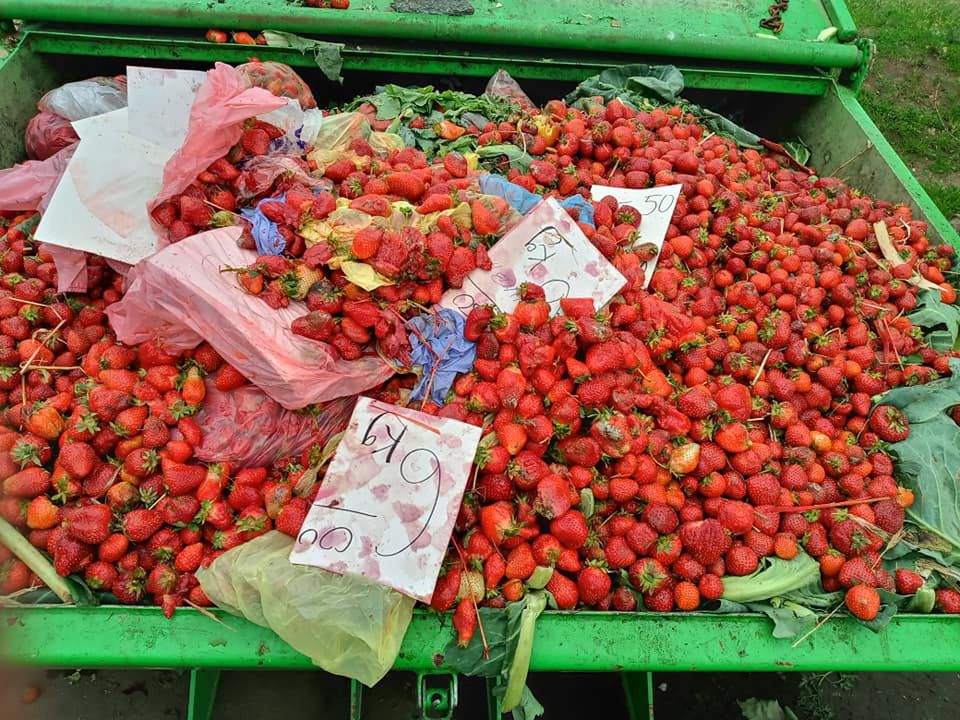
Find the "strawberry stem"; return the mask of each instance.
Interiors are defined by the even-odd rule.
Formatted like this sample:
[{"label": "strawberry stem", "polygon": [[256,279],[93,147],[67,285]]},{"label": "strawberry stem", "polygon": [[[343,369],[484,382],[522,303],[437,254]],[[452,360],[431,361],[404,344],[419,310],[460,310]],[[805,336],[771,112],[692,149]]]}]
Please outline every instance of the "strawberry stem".
[{"label": "strawberry stem", "polygon": [[32,571],[65,603],[72,604],[78,600],[70,586],[65,579],[58,575],[50,561],[37,549],[27,541],[17,529],[0,517],[0,542],[18,558]]}]

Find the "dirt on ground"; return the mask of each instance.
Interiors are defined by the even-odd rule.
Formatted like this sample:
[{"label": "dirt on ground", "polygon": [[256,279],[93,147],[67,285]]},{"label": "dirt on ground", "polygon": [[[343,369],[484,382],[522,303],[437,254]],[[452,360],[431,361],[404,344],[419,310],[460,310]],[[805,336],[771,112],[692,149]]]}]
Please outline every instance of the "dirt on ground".
[{"label": "dirt on ground", "polygon": [[[953,673],[863,673],[655,673],[654,678],[654,703],[657,720],[712,720],[745,718],[738,702],[752,698],[777,701],[785,713],[788,708],[800,720],[955,720],[960,702],[960,675]],[[5,720],[184,720],[187,716],[189,673],[170,671],[58,671],[16,670],[0,675],[0,716]],[[212,720],[232,720],[238,717],[266,717],[302,713],[318,720],[349,718],[349,682],[321,672],[264,672],[222,672]],[[530,688],[546,708],[545,720],[591,717],[608,719],[628,717],[620,678],[617,674],[533,673],[528,680]],[[362,704],[363,720],[414,720],[419,717],[416,700],[416,676],[411,673],[393,673],[373,689],[364,689]],[[459,720],[487,719],[483,681],[464,677],[459,684],[459,704],[454,716]],[[25,691],[31,694],[34,687],[40,693],[30,704],[23,704]],[[776,716],[764,715],[755,720],[776,720]]]}]

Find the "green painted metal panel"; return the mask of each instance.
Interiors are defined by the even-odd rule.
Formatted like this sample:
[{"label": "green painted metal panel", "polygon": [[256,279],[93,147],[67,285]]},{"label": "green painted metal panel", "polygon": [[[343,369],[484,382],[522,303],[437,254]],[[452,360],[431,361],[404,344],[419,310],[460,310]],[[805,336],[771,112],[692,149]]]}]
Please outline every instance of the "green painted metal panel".
[{"label": "green painted metal panel", "polygon": [[[850,618],[833,618],[797,648],[771,636],[771,623],[762,616],[730,615],[623,613],[547,613],[539,619],[530,669],[537,671],[829,671],[960,671],[960,617],[937,615],[897,616],[882,633],[874,633]],[[215,610],[229,628],[191,609],[179,609],[169,621],[156,608],[132,607],[69,608],[48,606],[0,609],[0,661],[22,665],[62,667],[273,669],[309,669],[313,665],[270,631]],[[442,653],[453,635],[447,618],[418,610],[409,628],[394,669],[419,670],[442,667]]]},{"label": "green painted metal panel", "polygon": [[[581,53],[559,55],[549,58],[521,49],[505,50],[481,46],[424,54],[423,48],[401,45],[366,44],[346,46],[342,52],[344,71],[397,72],[425,75],[487,77],[502,68],[520,80],[579,81],[612,65],[631,62],[636,58]],[[27,30],[34,49],[39,52],[75,55],[157,60],[245,62],[251,51],[249,46],[212,44],[192,37],[161,35],[124,35],[101,30],[88,32],[67,27],[38,26]],[[689,88],[786,93],[805,95],[823,95],[831,80],[822,74],[797,68],[770,70],[700,67],[679,62]],[[312,58],[297,51],[284,48],[257,47],[258,57],[300,67],[315,66]]]},{"label": "green painted metal panel", "polygon": [[930,238],[936,242],[948,242],[960,251],[960,237],[859,103],[852,91],[834,83],[826,95],[812,101],[796,119],[795,130],[813,150],[810,165],[824,174],[836,175],[846,179],[853,185],[878,198],[903,200],[913,209],[917,217],[926,220],[930,227]]},{"label": "green painted metal panel", "polygon": [[[203,30],[209,27],[254,31],[274,29],[352,42],[359,38],[396,39],[454,47],[464,44],[485,44],[567,51],[594,51],[601,47],[605,53],[841,68],[852,68],[860,64],[861,54],[855,45],[841,43],[834,37],[822,42],[817,37],[835,22],[821,1],[793,0],[783,17],[784,29],[776,36],[758,26],[768,14],[769,0],[607,0],[601,4],[593,0],[473,0],[474,13],[457,17],[391,11],[392,0],[363,0],[346,11],[318,10],[282,0],[228,0],[200,3],[190,0],[4,0],[3,15],[27,20],[101,26],[122,25]],[[829,0],[833,7],[843,0]]]},{"label": "green painted metal panel", "polygon": [[0,62],[0,117],[0,168],[9,167],[24,158],[24,132],[27,122],[36,112],[36,102],[43,93],[56,85],[58,74],[53,66],[31,50],[25,39],[12,53]]}]

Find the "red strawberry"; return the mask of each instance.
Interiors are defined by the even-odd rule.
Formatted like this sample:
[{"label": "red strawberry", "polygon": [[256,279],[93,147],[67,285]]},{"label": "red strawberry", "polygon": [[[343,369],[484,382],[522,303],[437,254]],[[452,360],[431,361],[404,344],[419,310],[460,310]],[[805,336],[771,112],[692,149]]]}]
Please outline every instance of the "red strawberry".
[{"label": "red strawberry", "polygon": [[217,389],[222,392],[226,392],[233,390],[246,384],[247,380],[236,368],[228,364],[224,364],[216,378],[215,385]]},{"label": "red strawberry", "polygon": [[162,460],[163,481],[168,493],[173,496],[184,495],[191,493],[197,489],[206,477],[206,471],[202,466],[179,463],[171,460]]},{"label": "red strawberry", "polygon": [[600,568],[595,566],[587,566],[578,574],[577,583],[579,598],[585,605],[596,605],[606,598],[610,591],[612,583],[608,574]]},{"label": "red strawberry", "polygon": [[509,537],[513,537],[517,533],[517,528],[513,513],[513,507],[509,502],[499,501],[482,507],[479,514],[480,526],[484,534],[493,544],[499,546]]},{"label": "red strawberry", "polygon": [[904,440],[909,436],[910,430],[909,420],[899,408],[887,405],[880,405],[875,408],[869,420],[870,429],[882,440],[886,442],[896,443]]},{"label": "red strawberry", "polygon": [[488,326],[494,315],[494,307],[490,305],[476,306],[471,310],[466,319],[464,329],[464,335],[465,339],[475,342],[480,338],[481,334],[487,330]]},{"label": "red strawberry", "polygon": [[84,576],[85,581],[92,589],[99,590],[109,590],[118,575],[117,571],[112,564],[101,560],[93,562],[86,568]]},{"label": "red strawberry", "polygon": [[579,599],[579,592],[577,584],[561,572],[555,570],[547,584],[546,589],[553,597],[558,609],[563,610],[573,609],[576,605]]},{"label": "red strawberry", "polygon": [[466,247],[461,246],[455,248],[445,266],[444,272],[448,287],[461,288],[465,279],[476,267],[476,258],[474,252]]},{"label": "red strawberry", "polygon": [[134,569],[125,571],[119,574],[111,587],[111,591],[122,604],[137,604],[142,599],[144,591],[144,580],[145,574],[142,568],[136,568]]},{"label": "red strawberry", "polygon": [[123,518],[122,523],[125,535],[133,542],[142,542],[147,540],[163,525],[163,521],[159,513],[155,510],[143,508],[129,511]]},{"label": "red strawberry", "polygon": [[533,572],[537,566],[529,543],[522,543],[511,550],[506,558],[505,576],[509,579],[515,579],[526,580]]},{"label": "red strawberry", "polygon": [[54,567],[57,573],[62,576],[67,576],[80,571],[92,560],[92,553],[89,546],[71,537],[63,536],[58,539],[52,551]]},{"label": "red strawberry", "polygon": [[60,452],[57,462],[72,478],[82,480],[92,473],[98,461],[96,453],[90,445],[80,442],[64,444]]},{"label": "red strawberry", "polygon": [[244,131],[239,142],[240,146],[247,155],[257,156],[266,155],[269,151],[271,137],[266,130],[259,128],[252,128]]},{"label": "red strawberry", "polygon": [[947,614],[960,614],[960,592],[952,588],[936,589],[936,602],[941,611]]},{"label": "red strawberry", "polygon": [[180,221],[188,223],[197,228],[205,228],[210,224],[215,209],[202,200],[186,195],[179,196],[179,216]]},{"label": "red strawberry", "polygon": [[481,200],[474,200],[471,204],[471,219],[474,232],[478,235],[483,236],[493,235],[498,232],[500,223],[499,219],[495,213]]},{"label": "red strawberry", "polygon": [[550,531],[563,546],[576,550],[585,544],[588,536],[588,529],[586,520],[581,512],[577,510],[570,510],[562,515],[552,520],[550,524]]},{"label": "red strawberry", "polygon": [[918,574],[912,570],[905,568],[898,568],[895,572],[895,581],[896,593],[904,595],[911,595],[917,592],[924,584],[924,579]]},{"label": "red strawberry", "polygon": [[685,524],[680,527],[680,539],[684,548],[699,562],[706,566],[711,564],[721,557],[724,550],[725,538],[723,527],[718,520],[709,518],[705,520]]},{"label": "red strawberry", "polygon": [[409,172],[396,172],[386,175],[384,178],[389,188],[389,192],[411,201],[415,201],[424,193],[424,186],[423,182],[416,174]]},{"label": "red strawberry", "polygon": [[300,529],[310,509],[310,505],[308,501],[300,497],[294,497],[282,508],[276,519],[276,529],[292,537],[298,537]]},{"label": "red strawberry", "polygon": [[81,542],[91,545],[96,545],[106,540],[111,535],[110,526],[113,514],[109,505],[95,504],[65,509],[62,525],[69,536]]},{"label": "red strawberry", "polygon": [[23,498],[34,498],[47,492],[51,485],[50,473],[39,467],[29,467],[6,478],[3,483],[3,490],[5,495]]}]

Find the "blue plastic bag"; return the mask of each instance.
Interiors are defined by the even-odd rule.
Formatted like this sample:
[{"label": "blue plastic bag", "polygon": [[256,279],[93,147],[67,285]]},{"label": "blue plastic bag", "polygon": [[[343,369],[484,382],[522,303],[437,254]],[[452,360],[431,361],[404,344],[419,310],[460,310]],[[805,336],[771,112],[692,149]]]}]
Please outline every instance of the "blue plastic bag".
[{"label": "blue plastic bag", "polygon": [[[482,193],[501,197],[520,213],[525,215],[542,200],[541,196],[507,180],[502,176],[494,174],[480,176],[479,185]],[[592,204],[579,195],[574,195],[559,202],[563,208],[576,208],[579,212],[579,221],[594,227],[594,212]]]},{"label": "blue plastic bag", "polygon": [[241,209],[241,215],[252,223],[251,233],[256,244],[257,250],[260,255],[280,255],[285,248],[285,241],[278,228],[277,224],[266,217],[260,209],[265,203],[285,202],[285,193],[275,198],[265,198],[259,201],[255,207],[249,207]]},{"label": "blue plastic bag", "polygon": [[433,312],[425,313],[408,322],[416,330],[408,335],[411,347],[410,359],[413,365],[422,367],[422,375],[410,395],[411,400],[421,400],[425,397],[429,386],[430,399],[438,405],[444,405],[445,398],[458,374],[471,371],[476,355],[476,344],[463,337],[465,318],[459,313],[446,308],[438,308]]}]

